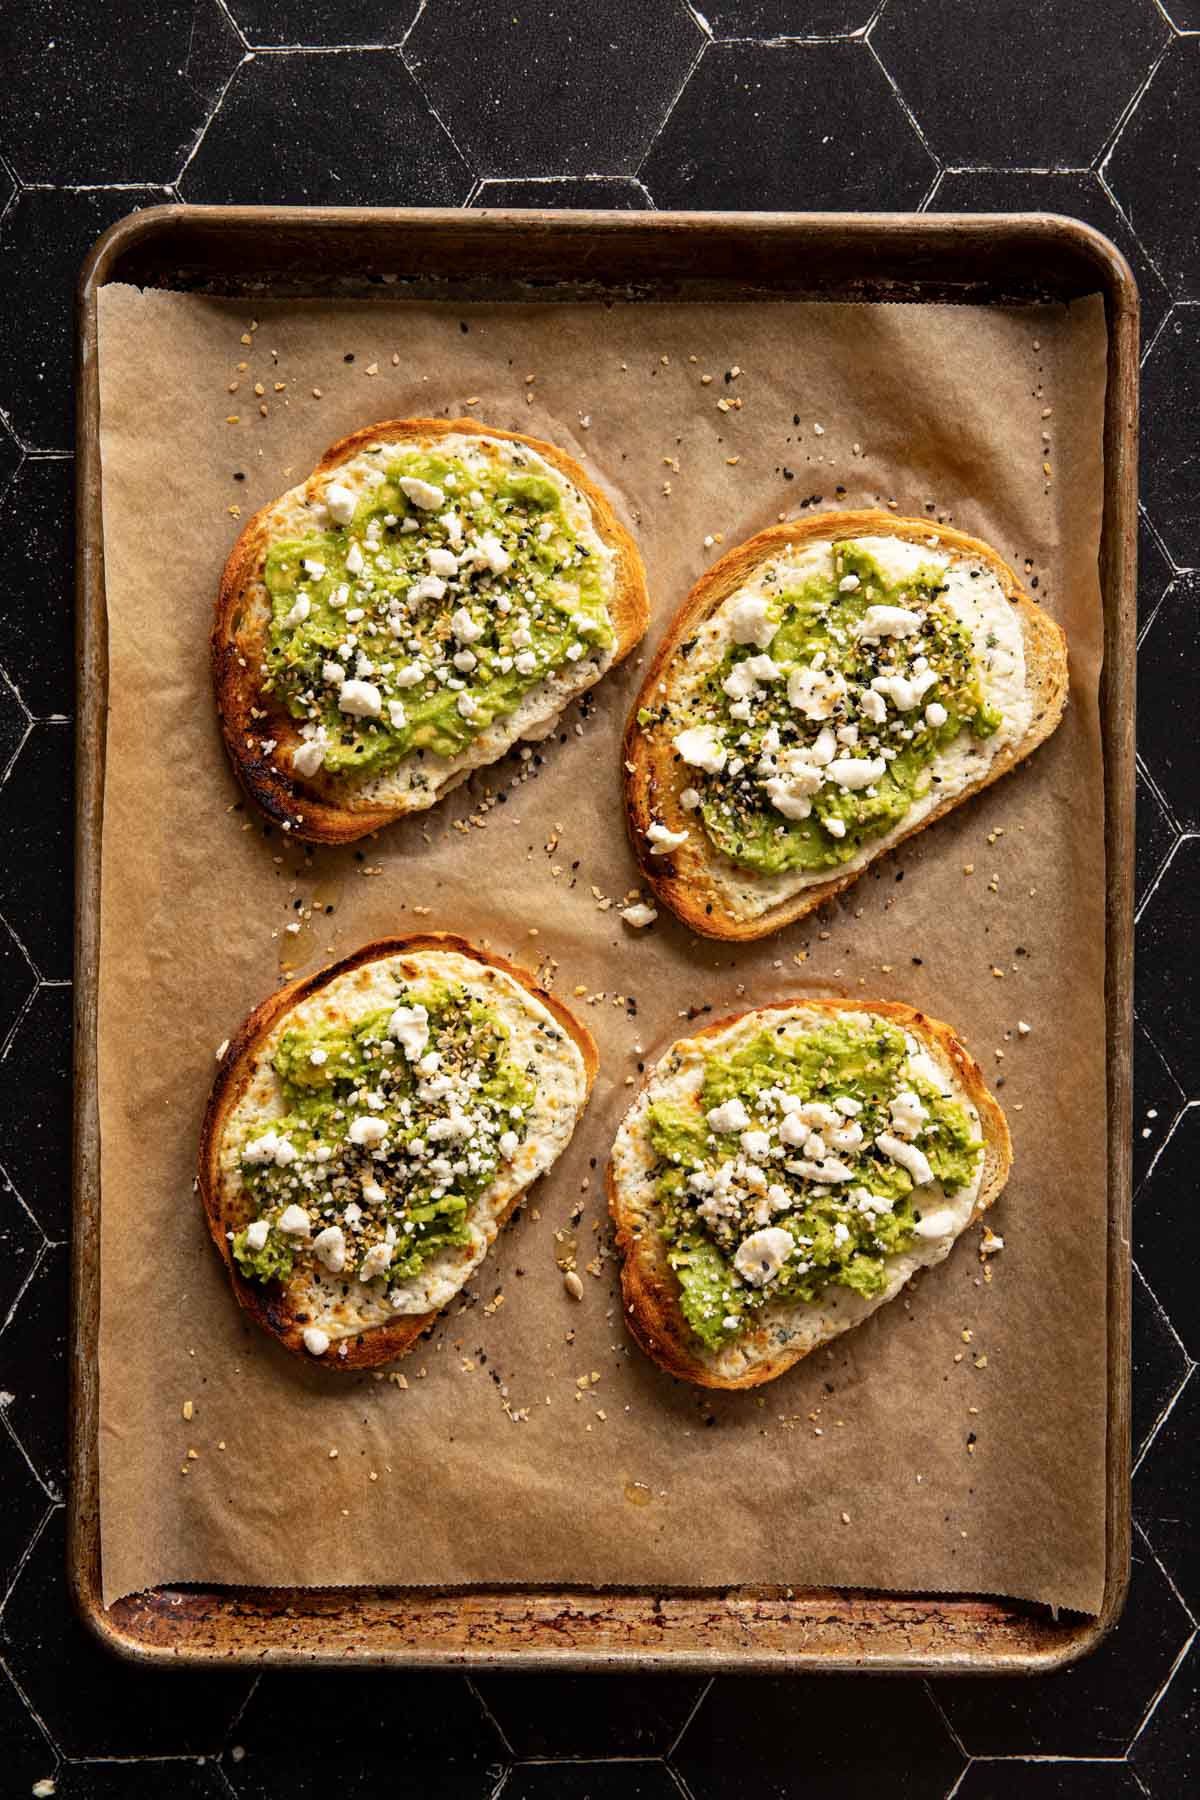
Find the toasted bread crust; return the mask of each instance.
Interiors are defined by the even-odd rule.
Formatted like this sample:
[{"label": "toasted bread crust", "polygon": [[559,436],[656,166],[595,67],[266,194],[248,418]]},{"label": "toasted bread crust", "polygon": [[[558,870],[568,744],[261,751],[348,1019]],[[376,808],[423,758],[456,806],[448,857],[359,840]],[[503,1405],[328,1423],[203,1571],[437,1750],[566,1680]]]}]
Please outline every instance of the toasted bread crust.
[{"label": "toasted bread crust", "polygon": [[[757,940],[803,917],[857,880],[874,861],[934,822],[1009,771],[1052,733],[1063,716],[1068,686],[1067,644],[1060,626],[1024,591],[1011,569],[989,545],[956,530],[875,510],[817,514],[799,522],[772,526],[724,555],[695,584],[674,618],[652,662],[628,718],[623,744],[626,826],[646,883],[690,928],[700,934],[733,941]],[[637,713],[654,702],[661,682],[668,683],[676,648],[772,553],[824,539],[837,539],[884,535],[925,543],[936,536],[939,548],[975,557],[993,570],[1005,595],[1018,611],[1024,642],[1027,686],[1034,700],[1030,724],[1022,740],[1001,750],[978,778],[897,836],[889,836],[861,867],[806,886],[756,917],[742,918],[730,911],[710,871],[717,855],[700,830],[692,830],[688,842],[664,857],[650,856],[645,832],[656,817],[676,832],[695,822],[678,800],[689,780],[664,727],[640,727]]]},{"label": "toasted bread crust", "polygon": [[[830,1332],[806,1348],[770,1349],[766,1327],[749,1327],[741,1336],[752,1362],[742,1376],[727,1378],[691,1332],[679,1304],[679,1283],[658,1233],[639,1228],[610,1161],[607,1170],[608,1199],[622,1261],[621,1280],[627,1328],[645,1354],[665,1372],[706,1388],[747,1389],[775,1379],[835,1334]],[[804,1009],[830,1013],[865,1012],[885,1019],[939,1049],[951,1061],[968,1096],[978,1112],[985,1145],[983,1171],[977,1200],[968,1227],[1000,1196],[1013,1162],[1011,1141],[1004,1113],[986,1086],[982,1071],[950,1026],[899,1002],[823,1000],[805,996],[752,1008],[717,1021],[692,1034],[693,1039],[718,1035],[751,1013]],[[657,1065],[646,1074],[641,1091],[654,1079]]]},{"label": "toasted bread crust", "polygon": [[[295,720],[273,696],[263,696],[256,672],[263,662],[269,621],[263,608],[252,605],[252,590],[261,583],[274,515],[282,502],[278,499],[250,518],[228,558],[218,592],[210,643],[215,694],[226,748],[241,786],[265,813],[305,841],[336,843],[352,841],[410,812],[431,806],[472,772],[466,768],[400,807],[357,801],[335,777],[319,776],[306,781],[280,765],[301,740]],[[386,420],[349,434],[331,446],[307,480],[291,494],[315,499],[330,476],[374,443],[434,442],[452,434],[524,443],[573,483],[588,503],[594,529],[615,554],[615,581],[609,609],[617,639],[611,669],[642,639],[649,618],[645,571],[635,542],[617,517],[607,496],[575,459],[548,442],[474,421],[474,418]],[[263,738],[274,739],[278,748],[265,758],[255,748]]]},{"label": "toasted bread crust", "polygon": [[[337,962],[284,986],[257,1007],[232,1037],[221,1062],[203,1118],[198,1161],[198,1187],[209,1228],[240,1306],[281,1344],[315,1366],[347,1372],[376,1367],[403,1355],[432,1324],[443,1307],[370,1328],[349,1339],[346,1353],[313,1358],[304,1348],[303,1331],[308,1319],[293,1312],[285,1283],[261,1284],[247,1280],[238,1269],[226,1232],[234,1222],[225,1215],[219,1154],[225,1129],[253,1077],[253,1058],[280,1019],[334,980],[366,964],[405,954],[434,950],[454,952],[506,973],[552,1014],[578,1047],[586,1069],[584,1110],[599,1066],[597,1047],[590,1033],[557,998],[537,986],[527,972],[503,958],[477,948],[464,939],[442,932],[376,940]],[[528,1191],[528,1186],[515,1193],[497,1222],[500,1231]]]}]

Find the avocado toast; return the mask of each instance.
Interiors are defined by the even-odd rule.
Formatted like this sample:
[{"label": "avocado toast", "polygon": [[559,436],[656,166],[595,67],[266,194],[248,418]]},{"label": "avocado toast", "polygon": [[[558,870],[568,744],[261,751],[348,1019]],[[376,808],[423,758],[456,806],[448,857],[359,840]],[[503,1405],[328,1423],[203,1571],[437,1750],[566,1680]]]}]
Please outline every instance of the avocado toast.
[{"label": "avocado toast", "polygon": [[454,936],[430,934],[380,941],[277,992],[253,1012],[225,1050],[203,1123],[197,1179],[207,1221],[240,1304],[287,1348],[331,1368],[361,1370],[406,1352],[472,1275],[532,1182],[558,1160],[584,1110],[598,1063],[594,1041],[572,1014],[515,967]]},{"label": "avocado toast", "polygon": [[915,1272],[943,1260],[961,1233],[993,1202],[1005,1184],[1012,1158],[1007,1124],[978,1067],[950,1027],[897,1002],[787,1000],[722,1021],[672,1045],[653,1069],[618,1131],[608,1171],[610,1209],[616,1228],[627,1324],[642,1349],[666,1371],[705,1387],[743,1389],[768,1381],[896,1296]]},{"label": "avocado toast", "polygon": [[1061,628],[1029,597],[996,551],[956,530],[882,512],[828,514],[770,528],[722,557],[690,592],[651,664],[625,730],[624,757],[627,825],[646,880],[694,931],[726,939],[755,939],[802,917],[853,881],[869,863],[1012,768],[1053,732],[1062,716],[1067,694],[1067,647]]},{"label": "avocado toast", "polygon": [[577,461],[553,445],[466,419],[389,420],[354,433],[330,447],[311,477],[250,519],[228,559],[218,595],[211,644],[214,685],[225,743],[240,782],[264,810],[302,840],[344,843],[435,802],[476,768],[497,761],[522,736],[544,736],[567,704],[624,657],[644,634],[647,617],[645,575],[637,549],[606,497]]}]

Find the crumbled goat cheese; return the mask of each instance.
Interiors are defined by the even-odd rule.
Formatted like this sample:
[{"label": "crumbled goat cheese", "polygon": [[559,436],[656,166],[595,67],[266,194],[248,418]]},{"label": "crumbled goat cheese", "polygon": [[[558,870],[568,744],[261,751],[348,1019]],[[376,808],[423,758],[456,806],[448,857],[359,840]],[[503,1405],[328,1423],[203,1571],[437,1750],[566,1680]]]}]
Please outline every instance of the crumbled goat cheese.
[{"label": "crumbled goat cheese", "polygon": [[673,832],[663,823],[655,821],[646,830],[645,835],[651,847],[651,854],[656,856],[665,854],[683,844],[689,836],[687,831]]},{"label": "crumbled goat cheese", "polygon": [[430,510],[444,505],[445,495],[442,488],[414,476],[405,476],[400,478],[398,485],[406,496],[414,505],[423,510]]},{"label": "crumbled goat cheese", "polygon": [[338,710],[355,717],[380,718],[382,710],[382,696],[378,687],[368,681],[352,679],[342,683],[338,697]]},{"label": "crumbled goat cheese", "polygon": [[312,1242],[313,1253],[332,1274],[341,1273],[345,1266],[346,1248],[344,1231],[340,1226],[332,1225],[322,1230]]},{"label": "crumbled goat cheese", "polygon": [[888,1158],[908,1170],[917,1186],[931,1182],[933,1178],[932,1170],[926,1157],[915,1145],[908,1143],[889,1133],[880,1133],[874,1141]]},{"label": "crumbled goat cheese", "polygon": [[707,1123],[714,1132],[725,1133],[744,1130],[750,1123],[750,1117],[741,1098],[735,1097],[710,1110],[706,1113]]},{"label": "crumbled goat cheese", "polygon": [[734,1257],[734,1264],[739,1274],[753,1286],[764,1286],[776,1277],[795,1247],[795,1242],[790,1233],[780,1227],[768,1227],[747,1237],[739,1246]]},{"label": "crumbled goat cheese", "polygon": [[675,736],[672,744],[685,763],[699,768],[709,773],[719,773],[725,766],[728,754],[716,729],[710,725],[687,729]]},{"label": "crumbled goat cheese", "polygon": [[884,636],[905,637],[912,635],[921,629],[921,615],[909,609],[886,605],[873,605],[868,607],[859,629],[859,637],[876,640]]}]

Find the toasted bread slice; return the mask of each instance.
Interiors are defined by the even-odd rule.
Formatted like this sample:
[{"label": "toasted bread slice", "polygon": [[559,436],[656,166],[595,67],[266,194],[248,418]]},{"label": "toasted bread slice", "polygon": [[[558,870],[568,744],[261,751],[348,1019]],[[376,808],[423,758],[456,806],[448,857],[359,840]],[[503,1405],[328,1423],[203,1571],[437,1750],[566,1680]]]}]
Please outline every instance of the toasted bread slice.
[{"label": "toasted bread slice", "polygon": [[[869,864],[1006,773],[1052,733],[1062,717],[1068,688],[1067,646],[1062,629],[1023,590],[1012,570],[993,549],[959,531],[878,511],[817,514],[797,523],[775,525],[722,556],[692,589],[674,619],[652,663],[628,720],[624,743],[626,815],[629,833],[646,881],[690,928],[705,935],[731,940],[757,939],[801,918],[852,883]],[[992,576],[971,593],[990,591],[995,608],[1011,610],[1021,665],[1018,705],[998,732],[955,761],[955,774],[942,791],[931,787],[890,830],[866,840],[852,860],[828,870],[763,872],[735,864],[711,843],[696,811],[684,809],[681,799],[697,777],[672,746],[680,725],[668,715],[682,680],[696,678],[695,654],[690,665],[681,647],[706,644],[706,623],[770,561],[824,544],[891,538],[922,547],[929,558]],[[646,835],[655,823],[688,837],[667,852],[656,854]],[[714,625],[707,632],[711,657],[718,661],[722,642]],[[952,757],[968,734],[965,729],[940,757]],[[648,726],[638,722],[644,708],[654,713]],[[979,622],[970,621],[978,650]]]},{"label": "toasted bread slice", "polygon": [[[352,841],[410,812],[430,807],[478,767],[497,761],[521,736],[544,737],[567,704],[623,659],[644,634],[648,616],[645,573],[637,547],[600,488],[576,460],[552,444],[467,419],[416,419],[383,421],[342,438],[327,451],[311,476],[250,519],[231,552],[220,584],[211,639],[213,679],[225,743],[240,783],[263,810],[303,840],[335,843]],[[509,462],[519,452],[525,468],[550,476],[579,523],[605,551],[605,601],[616,641],[612,647],[558,667],[524,692],[514,710],[498,716],[452,757],[412,751],[399,764],[375,775],[319,769],[309,777],[298,773],[293,760],[305,742],[300,726],[279,697],[262,689],[272,607],[264,578],[271,543],[326,527],[330,517],[323,500],[331,480],[359,497],[390,451],[406,446],[433,448],[448,442],[481,450],[494,462]]]},{"label": "toasted bread slice", "polygon": [[[378,1366],[408,1351],[475,1271],[533,1181],[548,1170],[568,1143],[588,1099],[599,1062],[594,1040],[568,1009],[513,965],[452,935],[435,933],[381,940],[276,992],[250,1015],[225,1050],[203,1122],[197,1181],[210,1230],[241,1306],[287,1348],[327,1368],[354,1370]],[[357,1198],[354,1182],[388,1180],[390,1168],[363,1148],[336,1203],[337,1221],[349,1241],[343,1269],[335,1274],[314,1253],[315,1226],[329,1223],[312,1200],[316,1183],[303,1184],[305,1156],[290,1165],[301,1171],[295,1197],[316,1212],[287,1281],[246,1278],[236,1262],[232,1241],[256,1216],[259,1204],[243,1184],[242,1152],[280,1117],[285,1101],[272,1063],[284,1031],[342,1028],[394,1001],[397,986],[440,980],[457,982],[495,1014],[508,1030],[513,1062],[537,1071],[517,1147],[500,1158],[490,1184],[470,1202],[466,1216],[471,1241],[438,1248],[415,1276],[403,1281],[357,1279],[362,1249],[344,1215],[344,1194]],[[392,1062],[409,1057],[397,1044]],[[474,1103],[450,1099],[447,1108]]]},{"label": "toasted bread slice", "polygon": [[[986,1086],[980,1069],[949,1026],[900,1003],[806,999],[779,1002],[722,1020],[673,1045],[654,1067],[619,1130],[608,1169],[609,1202],[622,1261],[622,1285],[627,1325],[643,1351],[666,1372],[705,1387],[739,1389],[773,1380],[818,1347],[857,1324],[897,1295],[917,1271],[943,1260],[960,1234],[992,1204],[1005,1185],[1011,1164],[1011,1144],[1005,1116]],[[882,1019],[903,1030],[934,1064],[946,1092],[967,1108],[983,1144],[974,1181],[948,1199],[938,1184],[912,1190],[915,1196],[926,1192],[949,1227],[944,1236],[914,1238],[911,1247],[885,1258],[886,1286],[872,1298],[831,1282],[812,1301],[769,1300],[732,1339],[711,1350],[691,1329],[680,1306],[680,1284],[661,1232],[662,1208],[655,1188],[656,1157],[649,1130],[649,1107],[657,1100],[688,1096],[697,1104],[705,1056],[731,1049],[766,1026],[809,1030],[831,1020],[864,1016]]]}]

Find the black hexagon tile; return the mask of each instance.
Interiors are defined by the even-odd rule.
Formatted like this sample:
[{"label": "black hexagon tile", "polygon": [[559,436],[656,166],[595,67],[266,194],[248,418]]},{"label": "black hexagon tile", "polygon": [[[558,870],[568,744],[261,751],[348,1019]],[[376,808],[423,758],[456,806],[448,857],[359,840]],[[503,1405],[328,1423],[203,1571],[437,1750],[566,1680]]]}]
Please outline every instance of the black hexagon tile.
[{"label": "black hexagon tile", "polygon": [[1149,337],[1166,312],[1171,301],[1161,277],[1095,173],[978,169],[946,171],[928,208],[937,212],[1052,212],[1082,220],[1107,236],[1130,262],[1138,285],[1144,334]]},{"label": "black hexagon tile", "polygon": [[215,1763],[193,1762],[172,1758],[164,1761],[147,1760],[114,1762],[100,1761],[64,1764],[58,1775],[53,1800],[228,1800],[228,1790]]},{"label": "black hexagon tile", "polygon": [[1194,1640],[1186,1658],[1159,1701],[1131,1753],[1131,1763],[1151,1800],[1178,1800],[1195,1793],[1200,1782],[1200,1637]]},{"label": "black hexagon tile", "polygon": [[1200,78],[1200,38],[1175,40],[1155,72],[1146,91],[1124,126],[1104,169],[1109,182],[1176,298],[1200,298],[1200,219],[1195,206],[1179,205],[1181,180],[1195,182],[1200,153],[1200,116],[1195,101]]},{"label": "black hexagon tile", "polygon": [[268,55],[251,58],[239,69],[179,185],[185,199],[196,202],[410,205],[458,205],[468,196],[472,175],[396,51],[373,50],[318,54]]},{"label": "black hexagon tile", "polygon": [[1179,834],[1154,786],[1139,769],[1136,781],[1136,899],[1139,904],[1145,898],[1167,855]]},{"label": "black hexagon tile", "polygon": [[1144,1022],[1136,1019],[1133,1038],[1134,1057],[1133,1164],[1135,1192],[1140,1185],[1176,1120],[1184,1102],[1184,1095]]},{"label": "black hexagon tile", "polygon": [[517,1758],[548,1757],[656,1756],[664,1754],[675,1740],[704,1689],[704,1680],[685,1676],[664,1676],[649,1682],[639,1675],[570,1676],[565,1674],[480,1676],[475,1684]]},{"label": "black hexagon tile", "polygon": [[1178,823],[1186,828],[1200,824],[1200,743],[1194,729],[1195,712],[1191,700],[1200,677],[1200,570],[1178,575],[1168,589],[1140,647],[1138,660],[1139,750],[1146,765]]},{"label": "black hexagon tile", "polygon": [[30,955],[41,975],[53,979],[68,978],[72,962],[71,843],[73,746],[71,730],[66,725],[38,723],[30,729],[0,791],[0,840],[5,848],[0,863],[0,912]]},{"label": "black hexagon tile", "polygon": [[250,1675],[235,1672],[190,1670],[183,1685],[175,1671],[149,1668],[116,1659],[102,1647],[74,1614],[64,1580],[66,1551],[64,1511],[60,1507],[52,1517],[22,1569],[0,1615],[0,1630],[9,1666],[42,1718],[52,1718],[55,1739],[69,1757],[198,1755],[214,1753],[252,1685]]},{"label": "black hexagon tile", "polygon": [[716,39],[737,38],[771,39],[846,36],[864,31],[879,8],[880,0],[706,0],[701,10]]},{"label": "black hexagon tile", "polygon": [[[657,207],[830,210],[916,206],[931,183],[936,168],[865,43],[844,42],[827,44],[715,44],[705,54],[639,172]],[[765,154],[767,143],[778,146],[779,153]]]},{"label": "black hexagon tile", "polygon": [[[695,1800],[744,1800],[748,1771],[754,1770],[754,1795],[786,1800],[803,1789],[804,1800],[855,1800],[867,1793],[885,1794],[892,1800],[941,1800],[951,1789],[965,1762],[923,1686],[913,1682],[863,1681],[860,1677],[834,1676],[823,1678],[720,1677],[708,1691],[672,1757]],[[811,1752],[799,1760],[797,1726],[802,1726]]]},{"label": "black hexagon tile", "polygon": [[230,10],[250,46],[399,46],[420,9],[420,0],[340,0],[331,5],[328,0],[230,0]]},{"label": "black hexagon tile", "polygon": [[1057,1673],[1014,1681],[995,1678],[960,1682],[939,1679],[932,1688],[966,1751],[977,1756],[1043,1755],[1097,1757],[1120,1756],[1133,1737],[1190,1633],[1190,1621],[1156,1564],[1135,1548],[1129,1599],[1124,1614],[1110,1635],[1085,1660]]},{"label": "black hexagon tile", "polygon": [[17,1568],[32,1542],[37,1528],[50,1510],[51,1502],[47,1493],[34,1474],[23,1451],[0,1421],[0,1595],[7,1592]]},{"label": "black hexagon tile", "polygon": [[[66,1342],[69,1320],[69,1281],[68,1254],[64,1246],[47,1248],[17,1300],[0,1337],[6,1361],[5,1419],[44,1485],[55,1498],[61,1498],[66,1489],[68,1380]],[[14,1359],[19,1348],[19,1367]]]},{"label": "black hexagon tile", "polygon": [[[22,453],[15,439],[6,428],[4,420],[0,416],[0,499],[5,495],[22,460]],[[4,241],[2,226],[0,229],[0,253],[2,253]],[[0,412],[4,409],[0,402]]]},{"label": "black hexagon tile", "polygon": [[0,1166],[0,1325],[7,1318],[32,1269],[37,1255],[45,1243],[44,1235],[21,1200],[2,1166]]},{"label": "black hexagon tile", "polygon": [[1139,517],[1138,544],[1138,629],[1140,638],[1154,616],[1170,584],[1173,573],[1170,562],[1155,531],[1143,513]]},{"label": "black hexagon tile", "polygon": [[0,338],[0,404],[17,436],[30,448],[68,451],[72,441],[72,326],[74,289],[83,260],[101,233],[123,216],[147,206],[165,203],[171,196],[158,189],[141,187],[78,192],[40,190],[22,192],[0,223],[0,313],[5,323]]},{"label": "black hexagon tile", "polygon": [[634,173],[705,41],[693,15],[681,0],[593,0],[584,10],[566,0],[534,0],[519,6],[508,0],[437,0],[422,12],[405,44],[404,56],[459,145],[481,175],[510,177],[547,174]]},{"label": "black hexagon tile", "polygon": [[1002,1759],[974,1762],[954,1792],[953,1800],[1145,1800],[1144,1792],[1127,1766],[1120,1762],[1071,1760],[1037,1761]]},{"label": "black hexagon tile", "polygon": [[1200,566],[1200,442],[1194,424],[1200,413],[1200,305],[1175,306],[1146,354],[1142,377],[1142,489],[1145,508],[1175,565],[1183,569]]},{"label": "black hexagon tile", "polygon": [[680,1788],[665,1765],[660,1762],[619,1761],[611,1762],[554,1763],[525,1765],[514,1768],[502,1790],[503,1800],[683,1800]]},{"label": "black hexagon tile", "polygon": [[69,0],[6,0],[0,12],[0,62],[7,72],[2,146],[8,161],[24,183],[171,182],[244,51],[219,0],[161,0],[150,10],[80,6]]},{"label": "black hexagon tile", "polygon": [[1150,1545],[1195,1617],[1200,1615],[1200,1536],[1196,1528],[1196,1496],[1200,1479],[1200,1377],[1194,1371],[1159,1430],[1137,1473],[1134,1489],[1134,1513]]},{"label": "black hexagon tile", "polygon": [[29,729],[29,719],[18,692],[11,679],[0,667],[0,781],[2,781]]},{"label": "black hexagon tile", "polygon": [[638,210],[649,208],[649,198],[641,184],[633,177],[567,177],[547,180],[525,179],[495,179],[482,182],[472,200],[474,207],[559,208],[595,208],[615,210]]},{"label": "black hexagon tile", "polygon": [[1031,168],[1087,166],[1102,148],[1169,37],[1169,29],[1154,0],[1095,0],[1083,7],[1075,0],[1044,0],[1015,12],[1010,0],[890,0],[870,35],[871,44],[897,83],[935,152],[948,164]]},{"label": "black hexagon tile", "polygon": [[[413,1794],[437,1793],[440,1800],[485,1800],[499,1780],[506,1757],[497,1733],[461,1676],[359,1671],[340,1676],[322,1672],[267,1672],[257,1685],[233,1735],[233,1744],[223,1763],[227,1778],[243,1800],[272,1800],[285,1793],[293,1800],[322,1800],[335,1790],[341,1800],[369,1800],[407,1784]],[[297,1718],[322,1719],[320,1733],[296,1734]]]},{"label": "black hexagon tile", "polygon": [[73,994],[69,986],[42,986],[24,1013],[0,1060],[0,1164],[49,1239],[65,1241],[69,1230],[70,1188],[70,1086]]},{"label": "black hexagon tile", "polygon": [[1195,1005],[1190,982],[1183,974],[1193,968],[1200,918],[1197,897],[1200,892],[1200,839],[1186,836],[1174,849],[1139,915],[1135,991],[1138,1014],[1153,1023],[1153,1038],[1176,1079],[1188,1093],[1200,1093],[1200,1014]]},{"label": "black hexagon tile", "polygon": [[1142,1271],[1192,1359],[1200,1357],[1200,1315],[1195,1303],[1195,1270],[1200,1264],[1200,1209],[1196,1204],[1196,1171],[1200,1161],[1200,1104],[1192,1103],[1180,1116],[1139,1192],[1134,1221],[1134,1254]]},{"label": "black hexagon tile", "polygon": [[0,588],[0,668],[20,672],[14,677],[24,705],[35,716],[70,713],[73,703],[73,531],[74,465],[70,458],[27,458],[0,498],[0,538],[6,545],[5,581]]},{"label": "black hexagon tile", "polygon": [[0,1667],[0,1743],[3,1747],[3,1764],[6,1781],[11,1781],[13,1795],[26,1796],[35,1791],[35,1783],[53,1781],[57,1756],[3,1667]]},{"label": "black hexagon tile", "polygon": [[1132,1282],[1132,1447],[1135,1460],[1141,1454],[1168,1406],[1176,1397],[1189,1369],[1188,1358],[1179,1339],[1157,1299],[1135,1266]]},{"label": "black hexagon tile", "polygon": [[0,917],[0,1051],[6,1042],[19,1014],[32,994],[37,978],[28,959],[4,921]]}]

